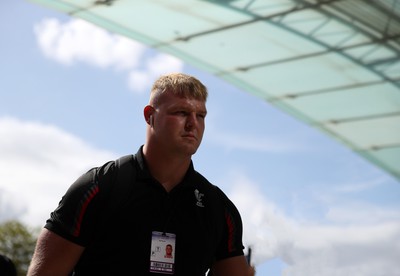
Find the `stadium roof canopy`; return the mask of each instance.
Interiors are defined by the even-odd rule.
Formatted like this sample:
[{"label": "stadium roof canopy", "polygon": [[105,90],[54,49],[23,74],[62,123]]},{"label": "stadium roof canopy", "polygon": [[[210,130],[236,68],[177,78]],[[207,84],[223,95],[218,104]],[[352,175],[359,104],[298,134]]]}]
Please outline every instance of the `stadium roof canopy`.
[{"label": "stadium roof canopy", "polygon": [[274,105],[297,118],[323,131],[345,144],[356,152],[396,177],[400,180],[400,0],[191,0],[32,0],[70,15],[89,21],[110,31],[132,38],[160,51],[173,55],[196,67],[219,77],[251,94]]}]

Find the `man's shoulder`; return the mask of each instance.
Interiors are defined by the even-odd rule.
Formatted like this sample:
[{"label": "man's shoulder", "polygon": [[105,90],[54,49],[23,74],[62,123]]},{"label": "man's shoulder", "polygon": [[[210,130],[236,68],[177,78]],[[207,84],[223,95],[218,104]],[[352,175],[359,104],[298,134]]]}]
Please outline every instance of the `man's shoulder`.
[{"label": "man's shoulder", "polygon": [[226,195],[222,190],[222,189],[212,183],[205,177],[201,174],[199,172],[195,171],[196,185],[196,187],[199,187],[199,190],[206,193],[208,198],[213,202],[223,206],[230,202],[229,198]]},{"label": "man's shoulder", "polygon": [[196,186],[201,188],[207,191],[207,192],[214,193],[216,194],[220,192],[220,190],[217,186],[213,184],[205,177],[200,173],[196,171],[194,171],[194,178],[196,182]]},{"label": "man's shoulder", "polygon": [[111,178],[115,178],[117,173],[128,171],[126,172],[132,172],[134,169],[135,155],[131,154],[127,154],[129,155],[124,155],[117,158],[113,160],[108,161],[104,163],[101,166],[95,167],[88,171],[88,173],[96,174],[96,175],[99,179],[100,180],[112,180]]},{"label": "man's shoulder", "polygon": [[202,175],[199,172],[195,171],[198,182],[199,187],[208,194],[209,201],[211,201],[214,207],[218,205],[218,206],[222,206],[224,210],[229,210],[229,212],[235,213],[239,213],[236,206],[233,202],[226,194],[221,188],[216,185],[213,184],[209,181]]}]

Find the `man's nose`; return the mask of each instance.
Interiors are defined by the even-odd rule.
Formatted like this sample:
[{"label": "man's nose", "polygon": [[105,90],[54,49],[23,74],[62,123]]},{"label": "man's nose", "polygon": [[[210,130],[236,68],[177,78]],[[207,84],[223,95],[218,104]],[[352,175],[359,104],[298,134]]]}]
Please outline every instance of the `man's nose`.
[{"label": "man's nose", "polygon": [[186,119],[186,128],[189,129],[193,128],[198,124],[197,117],[195,113],[192,113],[188,114],[188,115]]}]

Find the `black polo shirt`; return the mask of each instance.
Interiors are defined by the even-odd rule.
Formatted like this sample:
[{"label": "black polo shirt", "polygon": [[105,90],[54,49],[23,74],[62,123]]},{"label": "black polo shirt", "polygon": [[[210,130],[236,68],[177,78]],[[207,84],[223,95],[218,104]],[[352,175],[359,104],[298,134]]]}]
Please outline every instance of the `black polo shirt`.
[{"label": "black polo shirt", "polygon": [[190,166],[182,182],[168,193],[159,182],[152,177],[148,169],[140,148],[134,159],[135,176],[133,183],[120,200],[120,207],[110,215],[106,215],[108,203],[113,192],[112,188],[116,167],[114,160],[99,167],[92,169],[78,179],[69,189],[44,227],[63,237],[86,248],[75,270],[75,275],[163,275],[149,272],[150,264],[152,233],[154,231],[169,233],[176,235],[175,254],[174,275],[189,276],[203,275],[214,261],[234,256],[243,255],[242,234],[242,222],[237,209],[221,190],[210,183]]}]

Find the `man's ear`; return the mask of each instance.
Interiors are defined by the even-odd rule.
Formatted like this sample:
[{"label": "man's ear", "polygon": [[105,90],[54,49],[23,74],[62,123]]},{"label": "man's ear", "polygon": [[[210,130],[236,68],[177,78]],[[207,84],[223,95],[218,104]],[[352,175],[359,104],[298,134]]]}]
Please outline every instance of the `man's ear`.
[{"label": "man's ear", "polygon": [[151,126],[153,126],[154,120],[154,115],[153,117],[154,112],[154,108],[152,106],[148,105],[146,107],[145,105],[144,112],[144,117],[146,122]]}]

